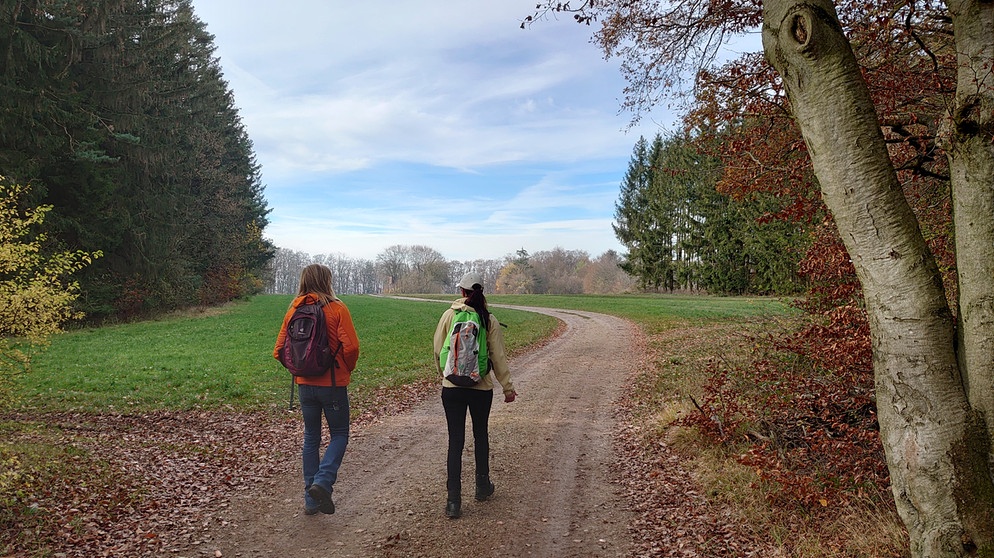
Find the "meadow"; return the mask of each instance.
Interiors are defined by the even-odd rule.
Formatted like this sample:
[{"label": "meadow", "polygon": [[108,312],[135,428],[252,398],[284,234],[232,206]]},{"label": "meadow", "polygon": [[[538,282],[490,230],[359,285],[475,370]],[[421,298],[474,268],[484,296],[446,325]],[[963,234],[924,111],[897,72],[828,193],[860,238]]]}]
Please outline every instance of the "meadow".
[{"label": "meadow", "polygon": [[[228,408],[242,411],[281,406],[289,397],[289,375],[272,356],[276,335],[292,296],[264,295],[221,308],[178,314],[157,320],[68,331],[52,338],[50,347],[36,355],[31,372],[22,377],[19,394],[22,408],[38,410],[71,410],[121,412],[161,409],[174,410]],[[432,337],[437,320],[453,296],[435,296],[439,303],[372,296],[341,296],[352,314],[361,344],[361,354],[351,387],[357,401],[362,402],[364,394],[376,389],[397,387],[433,378]],[[489,303],[588,310],[626,317],[644,325],[649,332],[662,330],[674,323],[714,321],[780,314],[790,310],[784,303],[773,299],[678,296],[601,296],[491,295]],[[494,307],[505,328],[508,350],[512,355],[551,335],[558,323],[546,315]]]},{"label": "meadow", "polygon": [[[37,355],[30,374],[24,377],[20,397],[23,406],[41,410],[100,410],[114,412],[229,408],[243,412],[288,404],[290,375],[272,356],[276,336],[292,296],[264,295],[216,309],[183,313],[151,321],[69,331],[52,338],[50,347]],[[432,333],[445,305],[366,296],[344,296],[360,338],[361,353],[351,388],[361,396],[364,391],[413,383],[432,375]],[[520,311],[507,314],[507,319],[520,325],[508,336],[510,347],[521,347],[548,335],[556,327],[553,319]]]}]

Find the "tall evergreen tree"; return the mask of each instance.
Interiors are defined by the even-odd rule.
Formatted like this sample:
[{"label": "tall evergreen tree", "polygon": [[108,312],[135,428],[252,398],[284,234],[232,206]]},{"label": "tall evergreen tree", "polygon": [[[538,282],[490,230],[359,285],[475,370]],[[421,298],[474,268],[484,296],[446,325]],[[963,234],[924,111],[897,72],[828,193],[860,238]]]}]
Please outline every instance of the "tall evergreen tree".
[{"label": "tall evergreen tree", "polygon": [[54,206],[48,223],[54,248],[102,250],[106,256],[83,271],[81,301],[90,314],[149,312],[196,303],[224,301],[262,288],[259,277],[274,250],[262,237],[267,213],[258,165],[214,53],[213,38],[194,14],[189,0],[98,0],[85,4],[28,0],[0,5],[0,55],[4,64],[0,90],[12,103],[0,117],[0,169],[22,181],[34,183],[40,202]]},{"label": "tall evergreen tree", "polygon": [[765,293],[794,293],[797,289],[796,267],[805,230],[796,224],[772,221],[763,217],[778,212],[780,200],[771,195],[755,194],[747,198],[737,199],[716,191],[716,185],[721,170],[719,161],[701,152],[697,146],[697,138],[676,136],[664,140],[658,134],[650,148],[642,137],[636,145],[616,206],[615,234],[629,250],[622,268],[637,278],[640,288],[702,290],[722,294]]},{"label": "tall evergreen tree", "polygon": [[636,278],[639,287],[645,289],[659,289],[663,279],[662,267],[669,266],[668,248],[669,242],[661,232],[661,228],[652,209],[653,201],[652,192],[653,174],[652,159],[661,144],[661,139],[658,135],[651,150],[644,137],[640,137],[635,146],[626,173],[620,186],[619,199],[615,205],[615,221],[613,229],[617,238],[627,249],[622,267],[627,273]]},{"label": "tall evergreen tree", "polygon": [[652,207],[666,241],[664,256],[670,260],[663,268],[665,272],[663,283],[667,290],[696,288],[698,282],[700,239],[705,219],[700,206],[703,192],[713,188],[714,180],[713,176],[714,164],[697,152],[686,138],[675,136],[664,141],[657,135],[652,164],[653,171],[651,191]]}]

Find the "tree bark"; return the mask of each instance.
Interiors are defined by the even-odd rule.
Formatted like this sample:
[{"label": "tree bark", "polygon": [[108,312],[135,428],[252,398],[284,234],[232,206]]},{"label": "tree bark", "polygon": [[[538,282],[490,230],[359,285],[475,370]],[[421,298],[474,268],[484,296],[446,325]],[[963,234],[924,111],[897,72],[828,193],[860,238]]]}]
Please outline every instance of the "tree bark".
[{"label": "tree bark", "polygon": [[897,508],[909,531],[912,554],[917,557],[959,556],[994,553],[991,477],[987,466],[985,430],[968,403],[957,360],[954,320],[947,303],[936,264],[930,254],[891,163],[865,82],[830,1],[767,0],[764,4],[763,44],[766,56],[782,77],[792,110],[802,132],[827,206],[831,211],[861,281],[870,322],[873,347],[878,417]]},{"label": "tree bark", "polygon": [[[948,156],[952,186],[959,294],[958,302],[960,365],[970,405],[983,417],[988,433],[994,432],[994,294],[994,67],[994,2],[974,0],[949,0],[947,4],[952,18],[957,56],[957,89],[943,144]],[[988,460],[994,464],[994,436],[988,436]]]}]

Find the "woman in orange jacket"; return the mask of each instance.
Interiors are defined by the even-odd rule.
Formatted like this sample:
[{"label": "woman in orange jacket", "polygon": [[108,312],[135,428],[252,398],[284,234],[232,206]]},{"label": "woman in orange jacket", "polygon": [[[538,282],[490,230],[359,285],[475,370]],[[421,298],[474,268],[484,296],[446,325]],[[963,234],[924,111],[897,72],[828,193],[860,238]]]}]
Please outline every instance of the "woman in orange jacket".
[{"label": "woman in orange jacket", "polygon": [[[279,354],[286,338],[287,325],[296,308],[302,304],[322,303],[330,346],[333,352],[337,349],[335,365],[320,376],[295,376],[304,426],[302,464],[305,492],[305,515],[312,515],[318,512],[332,514],[335,510],[332,494],[349,438],[350,411],[347,387],[359,356],[359,342],[349,310],[333,291],[331,270],[324,265],[312,264],[302,270],[298,294],[287,311],[272,355],[279,360]],[[326,418],[330,434],[330,441],[322,458],[320,454],[322,427],[322,415]]]}]

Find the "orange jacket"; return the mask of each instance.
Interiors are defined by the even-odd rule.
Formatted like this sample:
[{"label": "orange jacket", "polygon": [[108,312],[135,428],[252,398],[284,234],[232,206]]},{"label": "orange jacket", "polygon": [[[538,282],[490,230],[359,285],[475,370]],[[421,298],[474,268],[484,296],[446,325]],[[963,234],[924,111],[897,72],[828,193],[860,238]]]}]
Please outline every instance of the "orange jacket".
[{"label": "orange jacket", "polygon": [[[359,342],[349,310],[342,301],[336,300],[323,306],[328,332],[328,338],[333,352],[341,341],[341,346],[336,356],[336,362],[333,379],[330,370],[321,376],[294,377],[296,384],[320,386],[336,386],[343,387],[349,384],[352,370],[354,370],[359,356]],[[273,350],[273,357],[279,360],[279,352],[285,341],[287,325],[296,308],[305,303],[314,303],[318,300],[313,294],[295,297],[286,313]]]}]

